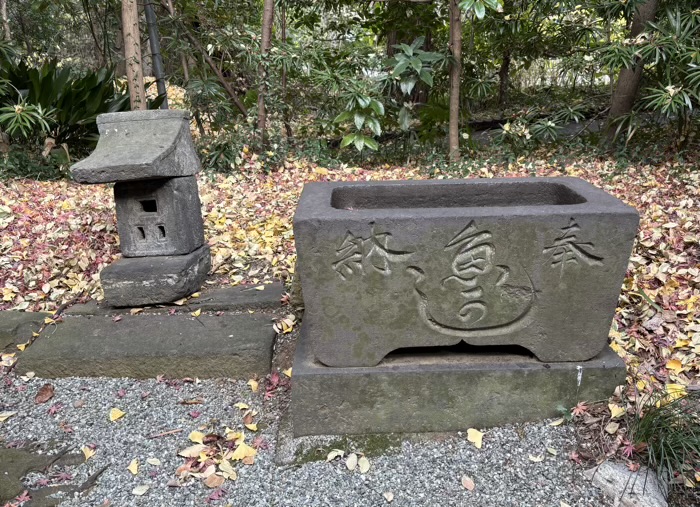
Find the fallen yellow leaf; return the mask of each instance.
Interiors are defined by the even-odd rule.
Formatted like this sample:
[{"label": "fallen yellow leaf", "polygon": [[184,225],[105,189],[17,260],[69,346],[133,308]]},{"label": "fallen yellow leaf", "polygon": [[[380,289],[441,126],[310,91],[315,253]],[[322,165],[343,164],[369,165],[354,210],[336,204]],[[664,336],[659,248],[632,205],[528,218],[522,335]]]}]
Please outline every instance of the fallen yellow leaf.
[{"label": "fallen yellow leaf", "polygon": [[10,418],[11,417],[17,414],[17,411],[7,411],[3,412],[0,412],[0,422],[4,422]]},{"label": "fallen yellow leaf", "polygon": [[544,455],[535,456],[531,455],[529,455],[529,460],[536,463],[544,461]]},{"label": "fallen yellow leaf", "polygon": [[286,376],[290,378],[292,377],[292,369],[291,367],[287,369],[282,371],[282,373]]},{"label": "fallen yellow leaf", "polygon": [[88,446],[84,446],[80,448],[85,457],[85,461],[89,460],[89,459],[95,455],[96,451]]},{"label": "fallen yellow leaf", "polygon": [[666,364],[666,368],[672,371],[676,374],[680,374],[683,370],[683,365],[680,360],[676,359],[671,359],[673,360],[669,360]]},{"label": "fallen yellow leaf", "polygon": [[153,466],[159,466],[161,465],[161,461],[157,458],[149,458],[145,461],[147,461],[147,463]]},{"label": "fallen yellow leaf", "polygon": [[193,312],[190,314],[194,317],[199,317],[201,314],[201,308]]},{"label": "fallen yellow leaf", "polygon": [[237,409],[245,410],[249,409],[249,405],[245,403],[241,402],[239,402],[234,404],[234,407],[239,408]]},{"label": "fallen yellow leaf", "polygon": [[124,412],[117,408],[112,408],[109,413],[109,420],[113,422],[121,418],[125,415],[125,412]]},{"label": "fallen yellow leaf", "polygon": [[241,442],[235,450],[231,458],[233,461],[242,460],[248,457],[254,457],[257,453],[257,451],[243,442]]},{"label": "fallen yellow leaf", "polygon": [[127,468],[133,475],[137,475],[138,473],[139,467],[139,463],[138,459],[132,459],[132,460]]},{"label": "fallen yellow leaf", "polygon": [[257,392],[258,390],[259,384],[256,380],[252,379],[250,379],[247,383],[250,387],[252,392]]},{"label": "fallen yellow leaf", "polygon": [[248,424],[245,424],[245,427],[251,431],[255,431],[254,432],[258,430],[257,425],[258,424],[252,423]]},{"label": "fallen yellow leaf", "polygon": [[218,464],[219,471],[226,479],[233,480],[237,480],[237,473],[230,463],[227,459],[222,459],[221,463]]},{"label": "fallen yellow leaf", "polygon": [[24,351],[29,344],[29,342],[25,343],[16,345],[17,349],[21,350],[19,351]]},{"label": "fallen yellow leaf", "polygon": [[564,418],[559,418],[549,423],[549,426],[555,427],[560,425],[564,422]]},{"label": "fallen yellow leaf", "polygon": [[626,413],[626,409],[616,404],[610,403],[608,406],[611,413],[612,418],[615,419],[620,417]]},{"label": "fallen yellow leaf", "polygon": [[483,433],[470,427],[467,431],[467,437],[468,441],[473,443],[477,449],[481,449],[482,447]]},{"label": "fallen yellow leaf", "polygon": [[197,431],[192,431],[189,435],[188,437],[192,442],[200,444],[203,444],[203,440],[205,436],[205,434],[201,432]]}]

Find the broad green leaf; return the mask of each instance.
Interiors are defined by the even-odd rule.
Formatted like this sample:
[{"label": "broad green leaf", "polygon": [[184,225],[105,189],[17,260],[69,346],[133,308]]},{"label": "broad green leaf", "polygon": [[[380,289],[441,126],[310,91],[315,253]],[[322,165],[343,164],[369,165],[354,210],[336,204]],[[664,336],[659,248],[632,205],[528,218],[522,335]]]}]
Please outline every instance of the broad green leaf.
[{"label": "broad green leaf", "polygon": [[375,151],[377,151],[379,147],[379,145],[377,141],[372,138],[365,136],[364,138],[364,142],[367,147]]},{"label": "broad green leaf", "polygon": [[420,75],[420,79],[429,86],[432,87],[433,85],[433,80],[432,73],[426,69],[422,69],[419,74]]},{"label": "broad green leaf", "polygon": [[378,115],[383,116],[385,112],[384,107],[382,103],[374,99],[372,99],[370,103],[370,108]]},{"label": "broad green leaf", "polygon": [[356,135],[357,134],[353,133],[345,136],[342,140],[340,147],[343,148],[354,142]]},{"label": "broad green leaf", "polygon": [[362,134],[357,134],[354,139],[353,141],[355,146],[357,150],[361,152],[363,149],[365,145],[365,138]]},{"label": "broad green leaf", "polygon": [[354,115],[354,123],[357,129],[357,130],[361,130],[365,122],[365,115],[361,113],[357,112]]}]

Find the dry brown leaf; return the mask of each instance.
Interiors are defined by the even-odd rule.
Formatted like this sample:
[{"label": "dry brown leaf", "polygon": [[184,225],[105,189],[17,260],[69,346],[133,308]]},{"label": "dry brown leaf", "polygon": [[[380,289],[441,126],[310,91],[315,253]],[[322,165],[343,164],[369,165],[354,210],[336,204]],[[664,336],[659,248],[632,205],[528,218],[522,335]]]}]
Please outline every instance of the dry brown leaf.
[{"label": "dry brown leaf", "polygon": [[221,487],[224,483],[226,479],[222,476],[217,474],[212,474],[203,481],[206,486],[213,489]]},{"label": "dry brown leaf", "polygon": [[35,397],[35,404],[41,404],[45,403],[50,400],[54,396],[54,392],[55,388],[52,384],[47,383],[42,386],[38,391]]}]

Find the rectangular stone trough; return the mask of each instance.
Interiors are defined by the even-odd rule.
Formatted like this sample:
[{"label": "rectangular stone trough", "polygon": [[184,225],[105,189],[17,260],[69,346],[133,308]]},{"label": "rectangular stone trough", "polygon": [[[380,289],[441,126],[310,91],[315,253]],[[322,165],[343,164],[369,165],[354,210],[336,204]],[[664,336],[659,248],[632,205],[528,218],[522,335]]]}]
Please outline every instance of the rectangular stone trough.
[{"label": "rectangular stone trough", "polygon": [[575,177],[509,179],[412,181],[408,182],[312,183],[305,186],[293,223],[305,306],[305,359],[327,367],[373,367],[390,353],[416,347],[452,346],[461,342],[477,346],[515,345],[526,349],[543,362],[577,362],[592,359],[603,352],[638,225],[638,213],[615,197]]}]

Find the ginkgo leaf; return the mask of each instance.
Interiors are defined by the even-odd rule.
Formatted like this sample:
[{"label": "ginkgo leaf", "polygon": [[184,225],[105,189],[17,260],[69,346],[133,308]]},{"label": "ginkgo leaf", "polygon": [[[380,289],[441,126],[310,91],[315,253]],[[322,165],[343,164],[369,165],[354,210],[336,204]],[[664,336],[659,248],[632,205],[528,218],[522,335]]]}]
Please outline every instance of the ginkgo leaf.
[{"label": "ginkgo leaf", "polygon": [[676,375],[680,374],[683,370],[683,365],[681,361],[677,359],[671,359],[673,360],[669,360],[666,364],[666,368],[674,372]]},{"label": "ginkgo leaf", "polygon": [[133,475],[137,475],[138,473],[139,467],[139,463],[138,459],[132,459],[132,460],[127,468]]},{"label": "ginkgo leaf", "polygon": [[92,448],[87,446],[80,447],[85,457],[85,461],[89,460],[91,458],[95,455],[96,451],[96,450]]},{"label": "ginkgo leaf", "polygon": [[616,433],[618,431],[620,424],[614,421],[611,421],[606,425],[605,430],[608,433],[612,435]]},{"label": "ginkgo leaf", "polygon": [[223,475],[226,479],[233,480],[237,480],[237,474],[236,470],[232,467],[231,463],[226,459],[222,459],[222,460],[218,465],[219,470]]},{"label": "ginkgo leaf", "polygon": [[468,441],[473,443],[477,449],[482,449],[482,442],[484,433],[470,427],[467,431],[467,437]]},{"label": "ginkgo leaf", "polygon": [[117,408],[112,408],[109,413],[109,420],[113,422],[121,418],[125,415],[125,412]]},{"label": "ginkgo leaf", "polygon": [[626,413],[626,409],[625,408],[613,403],[609,403],[608,406],[611,413],[612,418],[615,419],[620,417]]},{"label": "ginkgo leaf", "polygon": [[0,423],[4,422],[10,418],[18,413],[17,411],[3,411],[5,412],[0,412]]},{"label": "ginkgo leaf", "polygon": [[364,456],[361,456],[358,461],[359,471],[363,474],[367,473],[369,471],[370,467],[370,463],[368,459]]},{"label": "ginkgo leaf", "polygon": [[529,460],[536,463],[544,461],[544,455],[535,456],[533,455],[529,455]]},{"label": "ginkgo leaf", "polygon": [[550,455],[555,456],[559,455],[558,454],[558,450],[554,448],[550,447],[547,447],[547,451]]},{"label": "ginkgo leaf", "polygon": [[186,448],[179,452],[178,455],[182,457],[191,458],[198,457],[200,454],[208,449],[208,446],[201,444],[197,444]]},{"label": "ginkgo leaf", "polygon": [[237,402],[239,403],[234,404],[234,407],[242,410],[246,410],[249,409],[249,405],[245,403],[241,402]]},{"label": "ginkgo leaf", "polygon": [[242,460],[247,457],[254,457],[257,453],[257,451],[243,442],[241,442],[235,450],[231,458],[233,461]]},{"label": "ginkgo leaf", "polygon": [[258,391],[259,384],[256,380],[252,379],[250,379],[249,381],[248,379],[247,385],[250,386],[252,392],[254,392],[254,393]]},{"label": "ginkgo leaf", "polygon": [[553,427],[561,425],[565,420],[564,418],[560,418],[548,423],[550,424],[548,425]]},{"label": "ginkgo leaf", "polygon": [[20,350],[20,351],[24,351],[29,344],[29,342],[25,342],[27,343],[18,344],[17,343],[16,348]]},{"label": "ginkgo leaf", "polygon": [[157,458],[149,458],[145,461],[150,465],[155,466],[159,466],[161,465],[161,461]]},{"label": "ginkgo leaf", "polygon": [[201,314],[201,308],[193,312],[191,312],[191,315],[194,317],[199,317]]},{"label": "ginkgo leaf", "polygon": [[286,376],[290,378],[292,377],[292,369],[291,367],[287,369],[282,371],[282,373]]},{"label": "ginkgo leaf", "polygon": [[469,491],[473,491],[475,488],[475,484],[473,480],[473,479],[466,475],[461,476],[461,483],[464,489],[468,490]]},{"label": "ginkgo leaf", "polygon": [[258,430],[257,424],[253,423],[249,423],[251,424],[245,424],[245,427],[251,431],[255,431],[254,432]]},{"label": "ginkgo leaf", "polygon": [[195,442],[193,443],[203,444],[203,440],[205,436],[205,434],[201,432],[197,431],[192,431],[189,435],[188,437],[190,441]]},{"label": "ginkgo leaf", "polygon": [[357,466],[358,462],[358,457],[355,453],[351,453],[348,457],[346,461],[346,466],[350,471],[354,471]]},{"label": "ginkgo leaf", "polygon": [[142,496],[146,494],[150,488],[150,486],[146,485],[141,485],[136,487],[132,490],[132,494],[138,496]]}]

